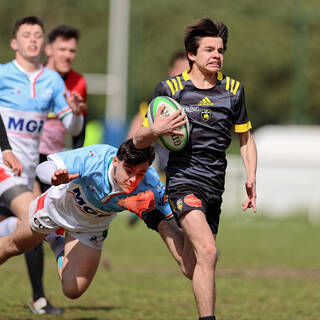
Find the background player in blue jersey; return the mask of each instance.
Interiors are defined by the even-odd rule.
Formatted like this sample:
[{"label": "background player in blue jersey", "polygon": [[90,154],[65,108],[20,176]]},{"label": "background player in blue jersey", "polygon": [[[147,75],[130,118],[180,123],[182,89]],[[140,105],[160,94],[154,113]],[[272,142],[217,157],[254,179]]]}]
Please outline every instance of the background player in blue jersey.
[{"label": "background player in blue jersey", "polygon": [[[246,110],[244,90],[241,83],[221,73],[223,62],[224,53],[227,47],[228,29],[223,23],[215,23],[209,17],[198,21],[193,25],[187,28],[184,41],[185,47],[191,69],[176,78],[170,78],[160,83],[156,89],[153,97],[160,96],[170,96],[181,104],[188,117],[191,129],[190,138],[186,146],[182,151],[170,153],[166,172],[167,180],[166,188],[172,209],[184,232],[184,239],[176,232],[172,232],[172,228],[165,230],[165,223],[160,223],[157,228],[162,237],[166,240],[169,231],[178,246],[180,242],[180,266],[186,276],[192,280],[192,284],[200,319],[214,320],[216,295],[215,290],[215,271],[217,259],[216,237],[218,230],[224,184],[226,164],[225,151],[229,145],[232,137],[230,132],[233,127],[238,134],[240,141],[240,152],[243,159],[247,177],[246,186],[248,198],[243,204],[243,210],[252,207],[256,211],[255,201],[256,197],[256,168],[257,156],[255,142],[250,133],[251,126]],[[149,128],[146,120],[133,139],[137,147],[145,147],[151,144],[160,135],[170,133],[180,134],[175,129],[186,122],[179,111],[169,117],[162,117],[163,108],[159,108],[154,124]]]},{"label": "background player in blue jersey", "polygon": [[[28,205],[34,198],[31,191],[35,175],[35,171],[39,158],[39,140],[43,124],[49,111],[53,111],[72,134],[76,135],[81,131],[83,124],[83,116],[81,115],[82,99],[79,95],[72,95],[67,101],[65,97],[65,87],[62,78],[55,72],[46,68],[41,65],[41,58],[44,42],[44,30],[42,22],[36,17],[26,17],[18,20],[13,27],[13,35],[10,45],[15,52],[15,60],[5,64],[0,64],[0,112],[14,153],[23,165],[23,170],[21,176],[15,176],[5,164],[0,155],[0,203],[9,209],[21,220],[28,220]],[[43,266],[42,250],[34,250],[26,254],[28,269],[33,289],[33,300],[30,306],[31,310],[36,313],[49,313],[58,314],[63,310],[54,308],[45,298],[42,282]]]},{"label": "background player in blue jersey", "polygon": [[[37,169],[37,173],[41,180],[54,185],[45,193],[33,201],[30,206],[29,217],[29,223],[23,221],[14,233],[0,239],[0,263],[5,262],[9,257],[19,254],[33,247],[47,236],[47,240],[52,247],[57,260],[58,272],[62,282],[62,290],[67,297],[74,299],[82,295],[91,282],[97,270],[101,254],[101,250],[111,222],[117,213],[127,209],[132,210],[140,216],[148,211],[156,210],[163,217],[169,220],[173,217],[168,201],[165,195],[165,190],[155,170],[150,166],[155,156],[153,147],[136,149],[131,139],[121,144],[118,150],[112,146],[104,145],[94,145],[49,156],[49,161],[40,164]],[[62,228],[66,231],[66,238],[57,235],[55,231]]]}]

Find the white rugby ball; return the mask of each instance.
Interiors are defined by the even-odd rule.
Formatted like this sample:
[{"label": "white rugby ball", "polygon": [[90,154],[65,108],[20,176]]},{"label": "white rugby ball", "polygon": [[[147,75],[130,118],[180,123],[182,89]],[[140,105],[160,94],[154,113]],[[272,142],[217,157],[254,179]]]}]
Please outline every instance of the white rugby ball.
[{"label": "white rugby ball", "polygon": [[171,98],[166,96],[159,96],[154,98],[149,105],[147,114],[148,122],[149,126],[152,126],[158,109],[162,106],[166,106],[162,112],[162,116],[169,116],[178,110],[181,109],[184,116],[187,121],[184,125],[177,128],[176,130],[181,132],[185,135],[181,136],[176,134],[167,134],[159,136],[157,142],[164,147],[172,151],[179,151],[183,149],[187,143],[189,138],[190,132],[189,122],[187,116],[178,102]]}]

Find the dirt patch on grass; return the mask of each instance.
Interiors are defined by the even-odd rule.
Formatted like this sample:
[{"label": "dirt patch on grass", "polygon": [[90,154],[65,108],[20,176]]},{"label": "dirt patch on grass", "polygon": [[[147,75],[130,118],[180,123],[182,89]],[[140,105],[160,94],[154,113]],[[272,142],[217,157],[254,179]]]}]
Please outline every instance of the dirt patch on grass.
[{"label": "dirt patch on grass", "polygon": [[237,275],[241,275],[249,278],[270,277],[293,278],[303,278],[316,279],[320,279],[320,269],[309,270],[303,269],[298,269],[276,268],[278,267],[270,268],[261,268],[257,269],[247,268],[221,268],[217,267],[217,275],[220,276]]},{"label": "dirt patch on grass", "polygon": [[[218,264],[217,271],[217,276],[243,276],[249,278],[259,278],[263,277],[268,278],[272,278],[276,277],[283,278],[302,278],[315,279],[320,280],[320,269],[294,269],[274,267],[268,268],[220,268]],[[165,268],[160,268],[156,266],[148,266],[136,265],[134,266],[115,266],[116,270],[120,272],[129,272],[151,274],[168,274],[179,273],[180,269],[177,267],[168,266]]]}]

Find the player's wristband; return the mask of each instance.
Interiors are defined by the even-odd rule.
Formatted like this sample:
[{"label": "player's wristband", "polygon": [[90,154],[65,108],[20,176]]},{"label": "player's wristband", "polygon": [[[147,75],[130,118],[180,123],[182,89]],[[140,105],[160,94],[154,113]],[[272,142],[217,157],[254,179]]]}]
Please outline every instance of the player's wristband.
[{"label": "player's wristband", "polygon": [[13,153],[14,152],[10,149],[6,149],[1,151],[3,153],[1,154],[9,153],[9,152]]}]

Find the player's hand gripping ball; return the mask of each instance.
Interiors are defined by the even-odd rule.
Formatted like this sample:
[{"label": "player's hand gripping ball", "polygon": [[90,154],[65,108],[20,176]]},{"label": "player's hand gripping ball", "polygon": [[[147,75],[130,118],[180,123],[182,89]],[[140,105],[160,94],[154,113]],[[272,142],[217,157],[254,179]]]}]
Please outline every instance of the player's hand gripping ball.
[{"label": "player's hand gripping ball", "polygon": [[165,107],[162,113],[162,116],[169,116],[175,112],[180,109],[182,110],[182,115],[184,115],[187,122],[182,126],[175,129],[181,132],[185,135],[181,136],[176,134],[168,134],[160,135],[157,142],[165,148],[169,149],[171,151],[179,151],[183,149],[187,143],[189,138],[190,132],[189,122],[187,116],[178,102],[171,98],[166,96],[159,96],[154,98],[149,105],[147,115],[149,127],[153,124],[157,111],[160,107],[164,105]]}]

